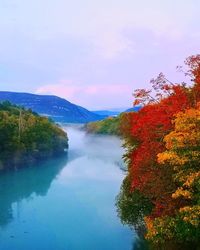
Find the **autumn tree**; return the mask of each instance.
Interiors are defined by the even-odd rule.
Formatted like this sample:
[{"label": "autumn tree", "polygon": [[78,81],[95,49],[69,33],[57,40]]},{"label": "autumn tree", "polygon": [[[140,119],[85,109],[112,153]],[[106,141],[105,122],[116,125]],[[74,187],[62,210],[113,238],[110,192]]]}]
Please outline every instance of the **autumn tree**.
[{"label": "autumn tree", "polygon": [[172,194],[172,199],[179,201],[179,207],[174,207],[174,211],[173,216],[162,216],[154,220],[151,218],[146,218],[148,233],[147,238],[155,242],[160,242],[170,240],[176,240],[180,242],[194,242],[198,245],[200,238],[200,160],[200,105],[198,105],[196,109],[189,109],[184,112],[178,113],[174,122],[175,126],[174,130],[164,137],[164,141],[166,144],[166,151],[158,154],[158,161],[162,166],[164,168],[172,167],[174,172],[173,177],[173,181],[176,185],[176,188]]},{"label": "autumn tree", "polygon": [[[189,68],[187,73],[194,85],[186,85],[185,83],[175,84],[169,81],[162,73],[155,79],[151,79],[152,90],[139,89],[134,92],[135,101],[134,102],[135,105],[142,105],[142,109],[135,113],[131,113],[122,119],[122,133],[124,137],[126,153],[124,157],[128,165],[128,173],[125,184],[123,184],[117,201],[119,214],[123,222],[129,221],[126,216],[132,220],[132,224],[137,223],[137,216],[140,218],[146,215],[145,219],[148,226],[149,232],[154,232],[153,222],[163,217],[172,218],[176,215],[176,211],[187,204],[185,199],[179,199],[174,197],[180,189],[177,190],[177,180],[174,179],[175,172],[174,165],[165,163],[168,167],[164,167],[157,159],[157,154],[164,157],[166,137],[175,131],[176,123],[173,122],[174,118],[178,113],[183,115],[186,110],[196,109],[197,104],[200,100],[199,90],[200,82],[200,56],[193,56],[186,59],[186,64]],[[138,195],[134,194],[138,194],[145,199],[145,204],[138,200]],[[127,120],[129,125],[123,125]],[[147,238],[152,238],[147,233]],[[184,159],[182,154],[180,161]],[[125,208],[127,213],[123,213]],[[131,213],[136,213],[132,217]],[[151,204],[154,204],[150,210]],[[135,218],[135,222],[131,219]],[[198,136],[195,133],[194,137]]]}]

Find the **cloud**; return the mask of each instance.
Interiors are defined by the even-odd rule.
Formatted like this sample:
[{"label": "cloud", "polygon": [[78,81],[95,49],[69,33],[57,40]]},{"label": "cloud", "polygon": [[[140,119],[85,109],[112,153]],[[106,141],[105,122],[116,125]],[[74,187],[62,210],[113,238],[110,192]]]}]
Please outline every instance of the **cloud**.
[{"label": "cloud", "polygon": [[111,60],[115,59],[124,53],[134,54],[134,46],[132,41],[127,37],[122,34],[124,33],[112,32],[103,33],[105,34],[101,34],[101,38],[99,40],[97,36],[96,39],[92,42],[94,42],[94,48],[95,46],[94,52],[94,56],[96,56],[107,60]]},{"label": "cloud", "polygon": [[145,29],[151,31],[159,37],[165,37],[165,39],[181,39],[182,34],[188,29],[188,26],[193,25],[195,21],[199,3],[195,1],[184,1],[177,0],[176,2],[171,0],[167,1],[154,0],[150,1],[144,0],[138,1],[134,0],[116,1],[108,0],[96,1],[91,0],[79,1],[68,1],[64,0],[50,1],[46,0],[42,1],[37,0],[33,1],[16,0],[14,4],[8,4],[7,1],[3,1],[3,7],[0,13],[0,30],[4,32],[11,32],[16,31],[38,41],[46,40],[47,41],[56,38],[71,37],[83,40],[87,40],[93,48],[95,54],[105,59],[113,59],[121,55],[121,53],[128,53],[133,51],[138,48],[133,42],[124,35],[124,31],[128,29]]},{"label": "cloud", "polygon": [[80,91],[80,87],[73,86],[71,82],[72,81],[65,81],[61,80],[60,83],[56,84],[48,84],[40,87],[34,92],[37,94],[41,94],[56,95],[65,98],[73,99],[75,94],[79,91]]},{"label": "cloud", "polygon": [[[20,0],[10,1],[2,0],[0,11],[0,32],[1,36],[0,57],[0,82],[2,90],[34,92],[59,95],[89,108],[104,106],[119,106],[131,104],[133,88],[148,87],[149,79],[157,75],[160,71],[164,71],[172,79],[176,65],[180,65],[186,57],[192,54],[199,53],[199,46],[200,42],[199,27],[200,16],[199,15],[200,1],[193,0],[189,1],[175,0],[164,1],[156,0],[123,0],[103,0],[99,1],[89,0],[59,0],[55,1],[43,0],[36,0],[32,1]],[[60,79],[71,79],[71,81],[59,80]]]},{"label": "cloud", "polygon": [[75,84],[71,81],[63,80],[56,84],[48,84],[40,87],[34,92],[37,94],[43,94],[56,95],[74,103],[81,105],[85,107],[89,107],[93,109],[98,109],[103,107],[101,106],[108,104],[110,108],[117,107],[121,106],[121,99],[124,99],[124,103],[127,103],[127,99],[130,98],[130,106],[131,104],[131,94],[133,90],[128,84],[111,84],[113,85],[105,84],[94,84],[86,86]]}]

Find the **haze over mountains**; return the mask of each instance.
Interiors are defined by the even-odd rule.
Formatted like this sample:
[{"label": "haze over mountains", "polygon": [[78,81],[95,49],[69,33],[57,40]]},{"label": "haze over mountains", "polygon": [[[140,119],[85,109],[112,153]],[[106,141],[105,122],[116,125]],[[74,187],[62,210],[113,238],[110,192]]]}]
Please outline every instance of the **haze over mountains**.
[{"label": "haze over mountains", "polygon": [[80,106],[74,104],[62,98],[56,96],[50,95],[39,95],[27,93],[20,93],[14,92],[0,91],[0,101],[4,101],[7,100],[14,104],[22,106],[29,109],[29,108],[41,115],[47,116],[51,118],[55,121],[58,122],[81,123],[85,123],[87,122],[100,120],[105,117],[94,113]]},{"label": "haze over mountains", "polygon": [[103,110],[91,111],[94,112],[96,114],[104,116],[116,116],[120,114],[120,113],[127,112],[136,112],[142,107],[140,106],[134,106],[136,107],[128,108],[119,108],[113,109]]},{"label": "haze over mountains", "polygon": [[93,121],[101,120],[109,116],[116,116],[123,112],[136,111],[141,107],[136,107],[125,110],[121,109],[103,110],[94,111],[90,111],[78,105],[72,103],[64,99],[57,96],[51,95],[40,95],[27,93],[23,93],[4,91],[0,91],[0,101],[9,101],[14,104],[19,105],[32,110],[38,113],[38,114],[52,118],[55,122],[79,123],[85,123]]}]

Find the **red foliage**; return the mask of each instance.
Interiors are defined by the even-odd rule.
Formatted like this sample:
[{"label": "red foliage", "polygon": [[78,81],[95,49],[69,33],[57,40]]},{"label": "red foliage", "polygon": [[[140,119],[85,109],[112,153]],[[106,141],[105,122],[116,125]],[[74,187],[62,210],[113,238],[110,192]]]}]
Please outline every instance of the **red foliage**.
[{"label": "red foliage", "polygon": [[[173,125],[172,121],[175,114],[192,106],[200,100],[200,55],[198,56],[187,58],[186,64],[190,67],[188,73],[193,75],[194,86],[191,88],[187,88],[184,84],[176,85],[168,81],[162,73],[155,79],[151,81],[155,93],[152,97],[152,91],[148,90],[136,90],[134,94],[136,99],[135,104],[143,103],[145,106],[138,112],[129,114],[129,121],[125,131],[126,137],[137,143],[137,147],[128,153],[130,162],[129,167],[129,175],[131,179],[131,191],[137,189],[151,199],[155,206],[152,216],[159,216],[165,214],[170,214],[170,208],[174,206],[174,202],[171,197],[174,188],[171,180],[172,176],[172,170],[158,166],[157,161],[157,154],[164,150],[163,137],[173,129]],[[167,202],[169,206],[165,206]]]},{"label": "red foliage", "polygon": [[[168,185],[169,180],[166,180],[166,182],[161,182],[157,180],[158,176],[162,175],[162,169],[156,167],[157,165],[156,159],[157,159],[156,155],[164,150],[164,145],[162,140],[167,133],[174,127],[171,121],[174,115],[175,114],[180,111],[183,110],[189,106],[189,99],[186,91],[182,86],[174,87],[174,93],[167,98],[163,99],[159,104],[150,104],[144,107],[137,113],[133,114],[132,118],[133,120],[131,130],[131,136],[139,142],[137,149],[133,151],[131,155],[132,189],[139,189],[143,193],[149,196],[155,203],[157,209],[159,205],[156,202],[158,197],[164,196],[165,191],[169,192],[170,186],[166,187],[165,184]],[[167,198],[169,199],[169,194]],[[156,213],[159,211],[155,211]]]}]

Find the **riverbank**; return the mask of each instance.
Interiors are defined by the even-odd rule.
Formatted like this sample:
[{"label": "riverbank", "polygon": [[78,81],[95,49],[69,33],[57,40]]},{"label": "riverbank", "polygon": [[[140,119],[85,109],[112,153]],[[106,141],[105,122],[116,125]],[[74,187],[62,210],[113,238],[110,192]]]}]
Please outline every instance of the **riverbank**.
[{"label": "riverbank", "polygon": [[44,117],[42,117],[35,113],[30,110],[27,110],[22,107],[17,106],[12,104],[8,102],[0,103],[0,171],[4,171],[8,169],[17,169],[26,164],[29,165],[41,160],[48,159],[48,158],[63,154],[67,150],[68,146],[68,142],[67,133],[62,130],[61,128],[51,121]]},{"label": "riverbank", "polygon": [[84,250],[92,249],[99,250],[130,250],[134,248],[136,238],[136,234],[126,226],[122,225],[117,215],[115,204],[115,198],[118,193],[124,174],[118,166],[123,152],[120,140],[113,136],[103,136],[89,135],[78,129],[66,126],[62,129],[67,130],[69,141],[68,157],[54,160],[49,160],[33,168],[24,168],[17,171],[13,171],[0,176],[0,198],[1,202],[0,211],[0,232],[1,236],[0,249],[13,250],[13,249],[28,250],[42,250],[46,249],[55,250],[75,250],[79,249]]},{"label": "riverbank", "polygon": [[89,133],[97,134],[110,135],[114,135],[119,136],[121,135],[120,128],[120,120],[122,115],[115,117],[109,117],[101,121],[93,122],[88,123],[83,127],[86,132]]}]

